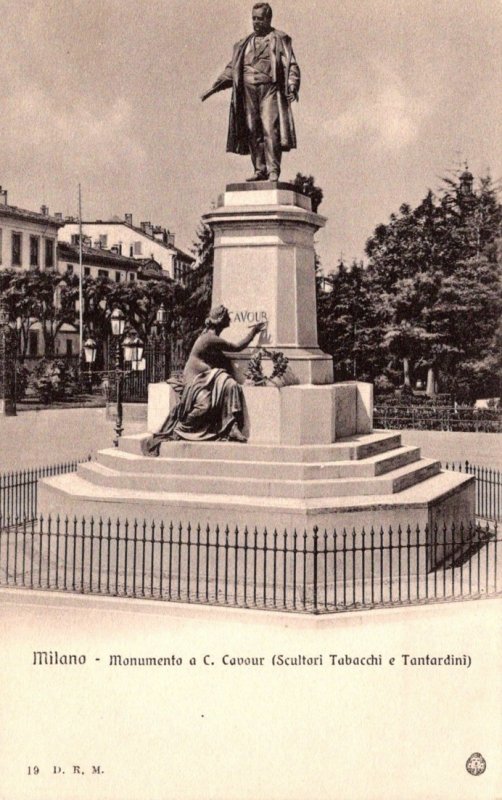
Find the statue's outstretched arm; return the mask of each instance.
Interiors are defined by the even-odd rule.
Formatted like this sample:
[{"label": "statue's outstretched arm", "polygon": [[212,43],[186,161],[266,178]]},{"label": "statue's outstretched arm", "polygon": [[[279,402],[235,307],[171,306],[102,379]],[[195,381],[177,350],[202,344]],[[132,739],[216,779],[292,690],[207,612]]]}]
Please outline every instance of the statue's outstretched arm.
[{"label": "statue's outstretched arm", "polygon": [[233,83],[232,62],[229,62],[225,69],[216,80],[210,89],[201,95],[201,100],[204,101],[213,94],[231,87]]}]

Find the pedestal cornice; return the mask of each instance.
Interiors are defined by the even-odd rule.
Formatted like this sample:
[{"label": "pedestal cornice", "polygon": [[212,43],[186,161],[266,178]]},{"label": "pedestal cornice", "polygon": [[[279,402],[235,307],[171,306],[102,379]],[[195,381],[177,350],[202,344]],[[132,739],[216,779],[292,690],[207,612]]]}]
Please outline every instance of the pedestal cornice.
[{"label": "pedestal cornice", "polygon": [[230,223],[235,224],[242,223],[243,225],[261,223],[291,223],[295,225],[305,225],[316,230],[322,228],[326,223],[326,218],[314,212],[294,206],[283,205],[277,206],[258,205],[254,206],[220,206],[202,216],[203,221],[209,225],[221,226]]}]

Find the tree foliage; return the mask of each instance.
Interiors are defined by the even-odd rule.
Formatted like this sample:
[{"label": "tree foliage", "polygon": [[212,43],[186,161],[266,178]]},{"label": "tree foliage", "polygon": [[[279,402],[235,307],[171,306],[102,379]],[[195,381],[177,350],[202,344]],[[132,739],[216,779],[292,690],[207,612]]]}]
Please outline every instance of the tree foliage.
[{"label": "tree foliage", "polygon": [[78,293],[76,278],[69,276],[66,280],[58,272],[35,270],[21,271],[7,269],[0,272],[0,293],[5,302],[10,321],[16,325],[18,339],[17,346],[18,353],[22,357],[26,356],[29,338],[29,331],[37,321],[41,327],[46,355],[53,355],[57,333],[65,323],[73,323],[75,319],[75,304]]},{"label": "tree foliage", "polygon": [[495,188],[489,177],[480,178],[476,190],[467,185],[459,174],[444,180],[443,187],[437,196],[430,191],[415,209],[403,204],[397,214],[392,214],[388,224],[378,226],[365,246],[369,261],[365,281],[372,286],[373,304],[379,302],[386,311],[380,346],[388,356],[388,371],[411,360],[416,371],[426,370],[440,376],[443,387],[463,400],[496,392],[498,380],[494,367],[497,322],[502,306],[500,283],[501,258],[498,243],[501,237],[502,209]]}]

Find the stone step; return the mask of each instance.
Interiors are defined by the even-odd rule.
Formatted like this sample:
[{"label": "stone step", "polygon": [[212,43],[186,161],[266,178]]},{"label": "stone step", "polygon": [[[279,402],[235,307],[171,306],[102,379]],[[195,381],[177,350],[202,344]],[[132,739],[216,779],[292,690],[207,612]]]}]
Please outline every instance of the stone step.
[{"label": "stone step", "polygon": [[240,477],[215,477],[208,475],[179,475],[171,474],[122,472],[110,468],[99,462],[90,462],[79,465],[78,476],[90,483],[110,488],[133,489],[137,491],[182,493],[191,494],[214,494],[247,497],[317,498],[353,495],[370,495],[393,494],[427,479],[441,471],[439,462],[428,459],[421,459],[420,461],[398,468],[387,474],[368,478],[357,477],[326,480],[289,480]]},{"label": "stone step", "polygon": [[[375,477],[420,460],[420,447],[404,446],[359,460],[309,463],[303,462],[265,461],[249,462],[238,458],[228,459],[202,459],[169,457],[147,458],[113,448],[98,451],[98,461],[105,466],[120,472],[200,476],[296,480],[329,480],[354,477]],[[238,457],[240,452],[233,451]]]},{"label": "stone step", "polygon": [[474,476],[446,470],[398,493],[376,496],[353,495],[341,497],[303,498],[274,498],[234,497],[227,495],[144,491],[95,485],[73,473],[40,479],[38,497],[41,513],[61,516],[112,519],[146,520],[178,524],[181,520],[185,524],[238,525],[240,529],[253,526],[293,530],[312,529],[313,525],[336,530],[376,526],[424,526],[434,520],[441,524],[445,514],[453,514],[456,523],[464,519],[465,511],[474,505]]},{"label": "stone step", "polygon": [[[358,460],[401,447],[401,437],[399,433],[381,432],[348,437],[327,445],[257,445],[228,442],[166,442],[161,445],[160,453],[161,457],[203,460],[228,460],[309,463]],[[141,456],[141,442],[150,435],[144,433],[121,437],[119,444],[119,451]]]}]

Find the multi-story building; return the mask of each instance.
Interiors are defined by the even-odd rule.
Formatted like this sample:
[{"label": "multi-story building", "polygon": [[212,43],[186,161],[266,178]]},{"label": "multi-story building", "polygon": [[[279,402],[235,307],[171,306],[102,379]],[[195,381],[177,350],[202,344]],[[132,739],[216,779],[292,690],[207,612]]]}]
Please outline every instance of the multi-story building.
[{"label": "multi-story building", "polygon": [[[141,282],[169,277],[181,283],[187,284],[195,259],[174,246],[174,234],[144,222],[139,229],[132,226],[132,215],[126,215],[125,221],[114,220],[108,223],[83,223],[82,248],[82,261],[83,277],[103,277],[116,282]],[[0,186],[0,269],[39,270],[57,270],[63,274],[79,274],[79,224],[74,220],[64,220],[61,212],[50,216],[48,207],[43,205],[39,213],[8,204],[7,191]],[[65,324],[57,334],[55,345],[55,354],[75,355],[79,348],[79,333],[75,325]],[[44,343],[41,326],[38,320],[33,319],[28,334],[28,357],[35,358],[44,356]]]},{"label": "multi-story building", "polygon": [[63,224],[62,220],[49,216],[49,210],[46,206],[42,206],[40,213],[9,205],[7,191],[0,187],[0,268],[29,269],[54,269],[56,265],[56,251],[58,230]]},{"label": "multi-story building", "polygon": [[[102,277],[118,283],[123,282],[132,283],[136,281],[142,282],[166,276],[160,264],[153,259],[136,259],[125,256],[113,251],[82,245],[82,259],[83,277]],[[64,241],[58,243],[57,250],[58,271],[65,275],[79,274],[80,264],[79,248],[78,244],[70,244]]]},{"label": "multi-story building", "polygon": [[[193,257],[176,247],[174,234],[160,226],[154,226],[149,222],[141,222],[139,226],[133,225],[132,214],[126,214],[123,220],[115,217],[107,221],[98,220],[82,222],[82,232],[83,242],[88,246],[113,251],[120,255],[139,260],[150,259],[160,264],[162,269],[174,280],[183,284],[187,284],[195,261]],[[78,246],[79,238],[79,224],[75,218],[66,217],[59,235],[59,239]]]}]

